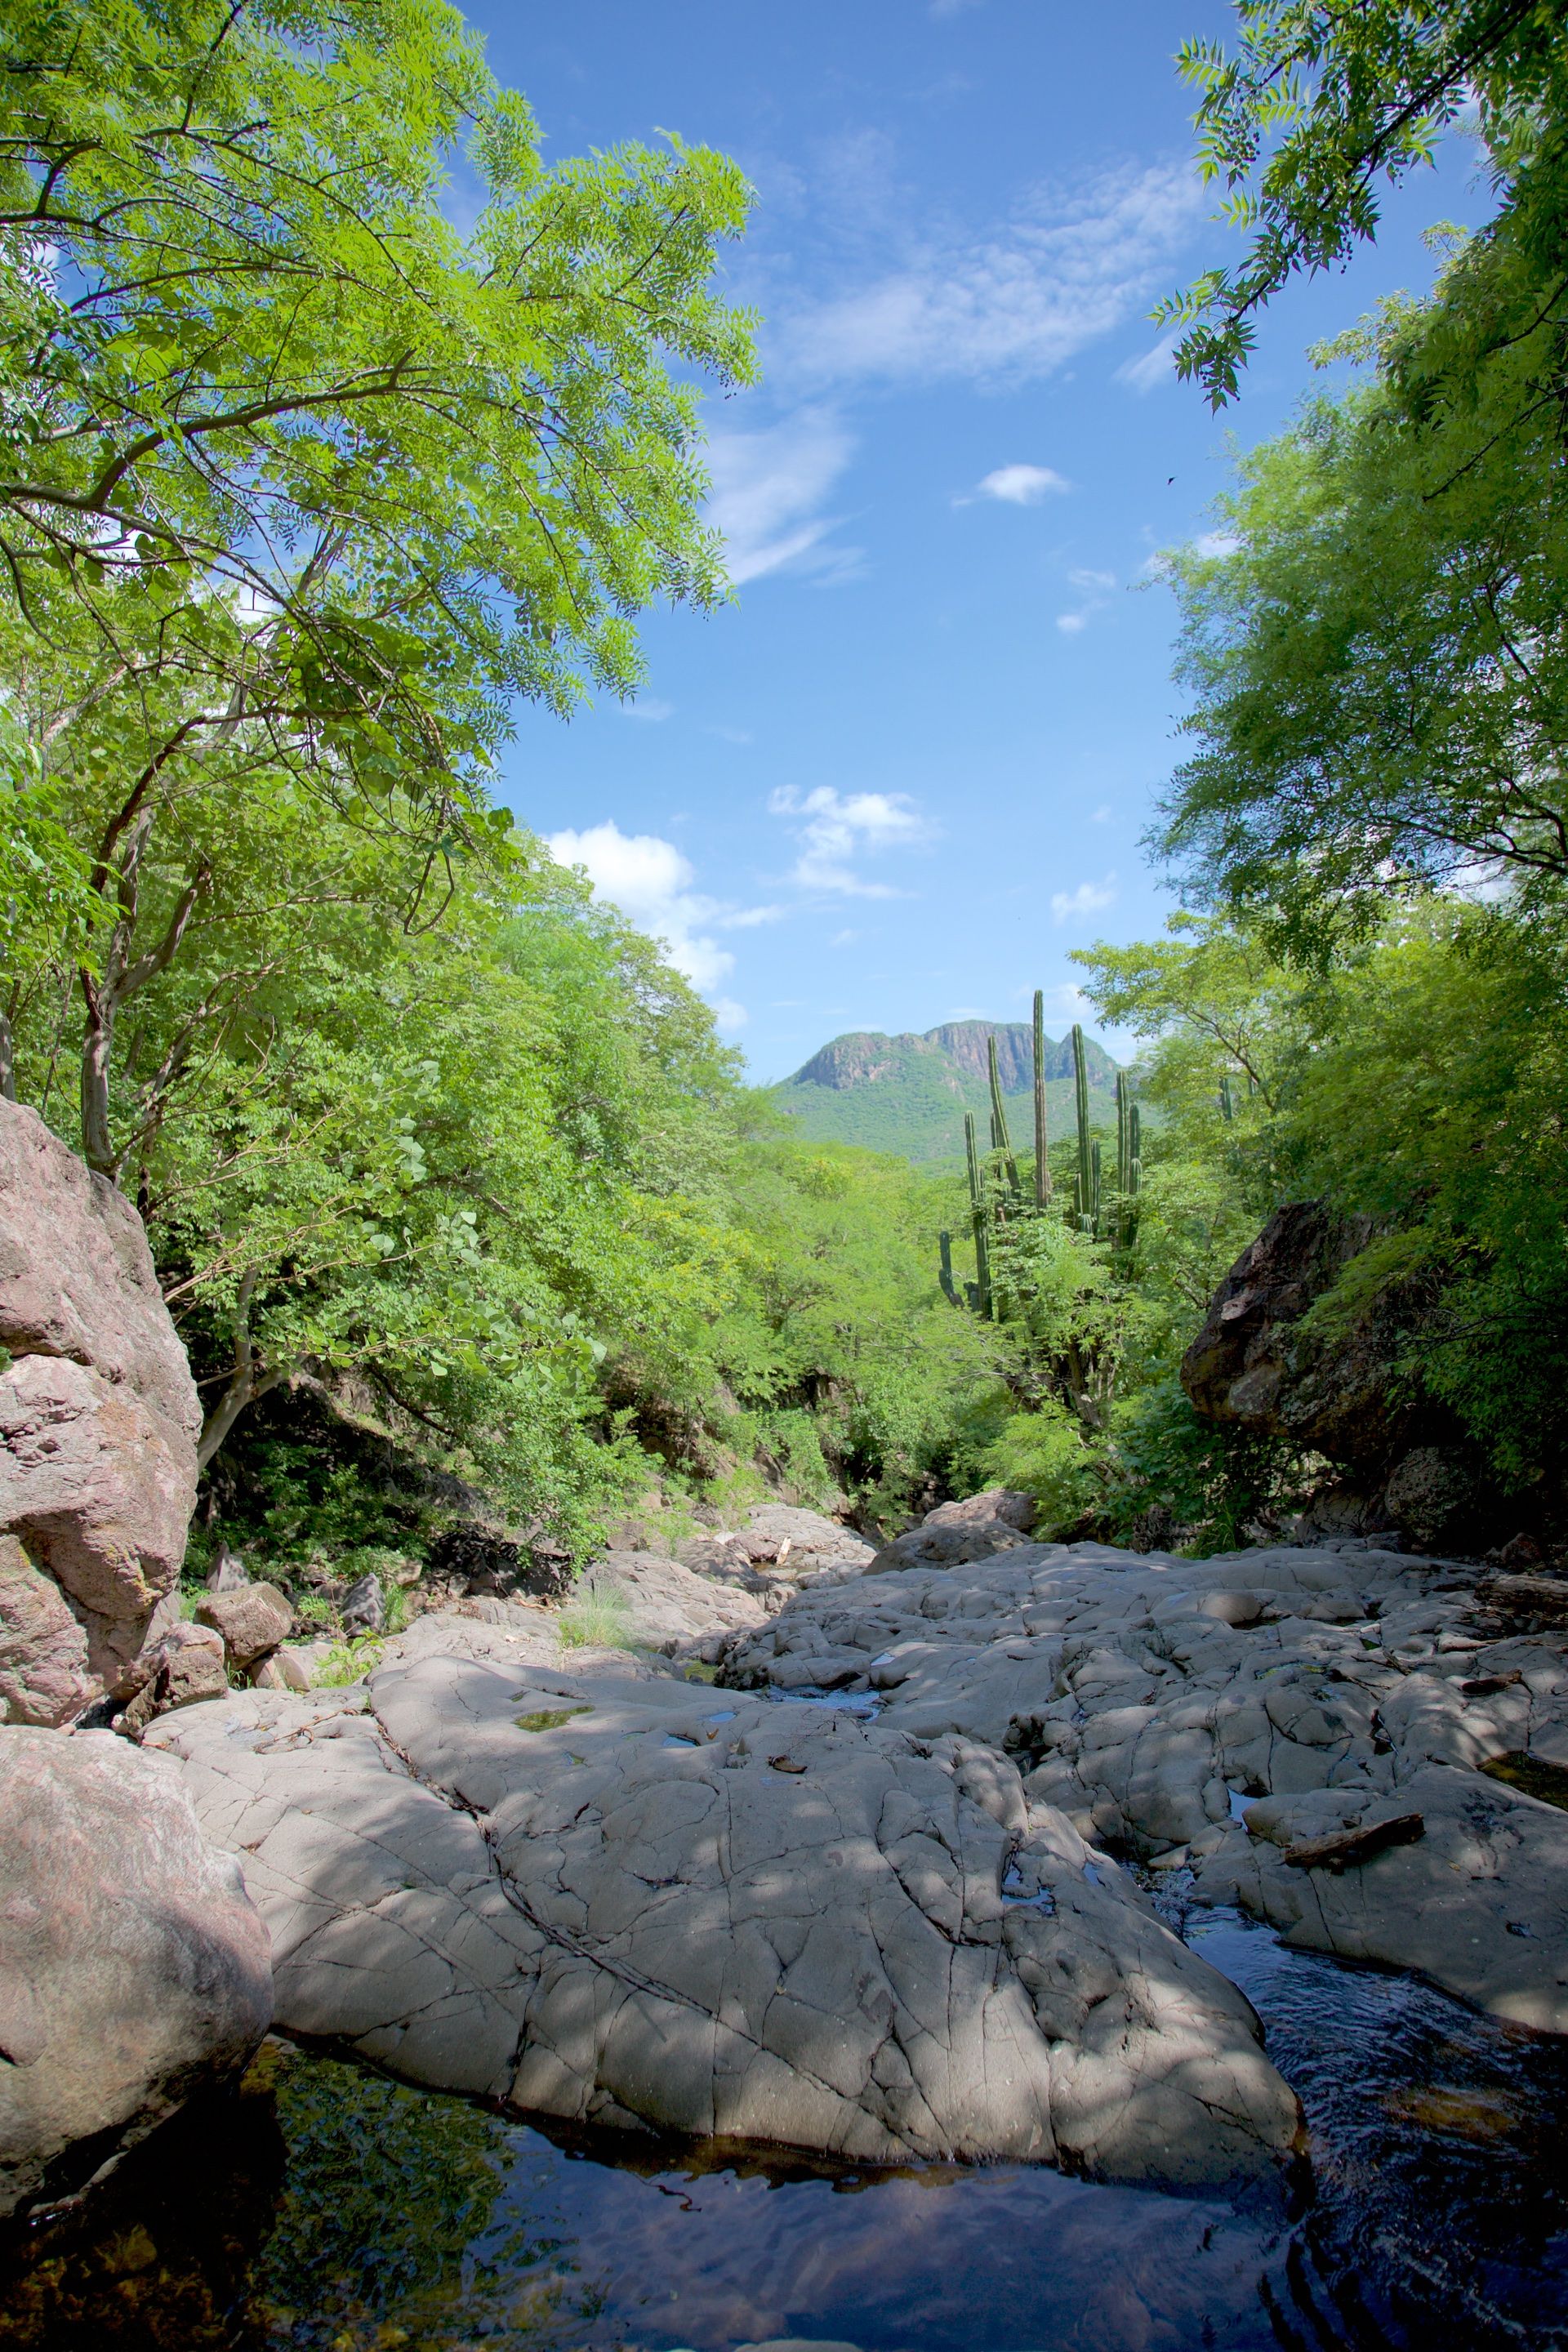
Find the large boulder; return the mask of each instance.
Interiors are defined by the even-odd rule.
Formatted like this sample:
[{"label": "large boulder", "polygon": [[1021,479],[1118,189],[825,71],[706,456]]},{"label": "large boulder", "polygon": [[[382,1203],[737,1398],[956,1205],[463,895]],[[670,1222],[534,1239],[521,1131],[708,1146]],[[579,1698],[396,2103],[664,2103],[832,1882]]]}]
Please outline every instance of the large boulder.
[{"label": "large boulder", "polygon": [[490,2097],[573,2123],[744,2139],[868,2163],[954,2158],[1056,2161],[1106,2177],[1200,2183],[1272,2177],[1298,2142],[1298,2105],[1261,2051],[1257,2021],[1242,1996],[1169,1932],[1125,1873],[1051,1809],[1030,1805],[1012,1759],[962,1737],[917,1740],[841,1712],[610,1673],[573,1674],[432,1654],[375,1674],[365,1695],[247,1693],[160,1721],[148,1738],[183,1759],[204,1826],[237,1853],[273,1934],[279,2021],[301,2035],[333,2038],[411,2081]]},{"label": "large boulder", "polygon": [[763,1622],[769,1612],[759,1600],[731,1582],[700,1574],[668,1556],[644,1552],[610,1552],[587,1567],[575,1591],[581,1596],[609,1601],[620,1614],[622,1625],[608,1637],[668,1654],[700,1654],[706,1644],[738,1629]]},{"label": "large boulder", "polygon": [[7,1721],[45,1726],[67,1723],[121,1684],[179,1573],[195,1489],[200,1408],[184,1354],[163,1303],[142,1226],[132,1203],[85,1166],[32,1112],[0,1099],[0,1346],[9,1360],[0,1376],[0,1530],[14,1539],[0,1561],[7,1598],[0,1644],[0,1706]]},{"label": "large boulder", "polygon": [[1458,1549],[1472,1541],[1502,1505],[1479,1454],[1449,1410],[1423,1394],[1407,1372],[1415,1338],[1432,1303],[1422,1277],[1394,1276],[1324,1331],[1308,1320],[1312,1308],[1375,1236],[1371,1218],[1339,1215],[1321,1202],[1307,1201],[1279,1207],[1223,1281],[1181,1365],[1181,1381],[1197,1412],[1220,1425],[1324,1456],[1339,1474],[1309,1506],[1308,1526],[1314,1535],[1368,1535],[1400,1528],[1415,1549]]},{"label": "large boulder", "polygon": [[1038,1509],[1034,1496],[1023,1491],[994,1487],[942,1504],[925,1513],[921,1523],[923,1527],[971,1526],[999,1522],[1026,1534],[1034,1528]]},{"label": "large boulder", "polygon": [[174,2112],[197,2085],[223,2078],[245,2064],[271,2021],[271,1987],[267,1930],[246,1895],[237,1863],[205,1841],[178,1769],[107,1732],[62,1733],[12,1727],[0,1729],[0,2215],[56,2204],[88,2186],[122,2150]]},{"label": "large boulder", "polygon": [[199,1624],[214,1629],[220,1635],[224,1654],[236,1666],[243,1668],[278,1646],[291,1631],[294,1612],[289,1601],[275,1585],[247,1581],[220,1591],[209,1591],[195,1606]]},{"label": "large boulder", "polygon": [[1388,1455],[1397,1434],[1389,1427],[1388,1361],[1373,1328],[1358,1324],[1332,1351],[1311,1347],[1299,1328],[1305,1315],[1373,1236],[1369,1220],[1339,1218],[1321,1202],[1308,1201],[1281,1206],[1225,1277],[1181,1365],[1182,1382],[1197,1411],[1216,1423],[1285,1439],[1342,1461],[1381,1459]]}]

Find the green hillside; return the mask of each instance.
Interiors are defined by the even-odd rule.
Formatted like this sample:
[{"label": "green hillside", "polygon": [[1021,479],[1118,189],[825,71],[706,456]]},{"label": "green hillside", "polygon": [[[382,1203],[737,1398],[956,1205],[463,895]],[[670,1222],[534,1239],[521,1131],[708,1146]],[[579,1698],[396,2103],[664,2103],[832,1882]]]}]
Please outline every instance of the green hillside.
[{"label": "green hillside", "polygon": [[[983,1141],[988,1141],[989,1097],[986,1076],[986,1039],[996,1035],[999,1069],[1015,1149],[1032,1150],[1032,1042],[1028,1024],[973,1022],[947,1024],[926,1034],[850,1033],[833,1041],[770,1093],[774,1103],[797,1120],[810,1140],[850,1143],[924,1163],[960,1156],[963,1149],[963,1121],[966,1110],[977,1114]],[[1074,1118],[1070,1041],[1047,1039],[1047,1118],[1053,1140],[1071,1132]],[[1086,1042],[1094,1124],[1113,1127],[1116,1066],[1097,1043]]]}]

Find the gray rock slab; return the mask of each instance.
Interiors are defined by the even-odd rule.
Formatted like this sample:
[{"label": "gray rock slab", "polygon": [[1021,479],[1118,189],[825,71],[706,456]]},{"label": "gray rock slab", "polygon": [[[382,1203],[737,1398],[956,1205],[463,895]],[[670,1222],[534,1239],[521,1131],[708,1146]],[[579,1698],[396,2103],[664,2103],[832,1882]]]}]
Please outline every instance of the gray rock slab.
[{"label": "gray rock slab", "polygon": [[279,2021],[290,2031],[333,2037],[412,2080],[501,2097],[521,2110],[578,2122],[773,2143],[870,2163],[939,2157],[1056,2161],[1109,2177],[1210,2183],[1274,2172],[1299,2134],[1297,2102],[1265,2056],[1246,2000],[1165,1929],[1128,1876],[1051,1808],[1031,1803],[1011,1758],[963,1738],[921,1739],[829,1707],[798,1706],[647,1676],[428,1654],[347,1694],[249,1692],[164,1719],[148,1736],[180,1759],[207,1832],[237,1853],[273,1935]]},{"label": "gray rock slab", "polygon": [[[1568,1641],[1552,1631],[1496,1642],[1478,1629],[1473,1583],[1461,1568],[1377,1548],[1266,1547],[1201,1562],[1087,1545],[1020,1547],[986,1560],[872,1574],[840,1591],[803,1592],[766,1628],[727,1647],[721,1677],[742,1686],[816,1687],[880,1696],[879,1723],[923,1739],[960,1736],[1014,1756],[1031,1801],[1060,1809],[1082,1835],[1143,1861],[1191,1861],[1201,1897],[1240,1901],[1304,1946],[1415,1970],[1502,2018],[1568,2032],[1567,1813],[1491,1777],[1483,1767],[1518,1754],[1549,1764],[1568,1758]],[[1297,1838],[1415,1808],[1429,1815],[1426,1838],[1340,1874],[1294,1871],[1269,1838],[1235,1825],[1248,1804],[1268,1798]]]}]

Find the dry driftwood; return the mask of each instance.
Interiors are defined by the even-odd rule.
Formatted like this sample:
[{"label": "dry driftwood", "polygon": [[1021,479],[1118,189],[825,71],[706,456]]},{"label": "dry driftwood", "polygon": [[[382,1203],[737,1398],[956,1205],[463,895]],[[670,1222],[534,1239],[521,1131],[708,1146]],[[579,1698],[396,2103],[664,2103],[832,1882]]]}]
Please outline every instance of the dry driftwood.
[{"label": "dry driftwood", "polygon": [[1389,1847],[1416,1842],[1426,1834],[1423,1815],[1414,1811],[1292,1844],[1284,1850],[1283,1861],[1300,1869],[1324,1868],[1338,1873],[1366,1861]]}]

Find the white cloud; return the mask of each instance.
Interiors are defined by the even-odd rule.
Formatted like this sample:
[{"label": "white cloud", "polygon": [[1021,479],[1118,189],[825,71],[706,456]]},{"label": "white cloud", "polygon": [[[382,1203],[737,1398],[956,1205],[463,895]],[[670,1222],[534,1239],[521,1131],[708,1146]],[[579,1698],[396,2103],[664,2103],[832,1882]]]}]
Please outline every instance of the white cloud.
[{"label": "white cloud", "polygon": [[665,945],[670,962],[712,1003],[721,1026],[730,1031],[742,1026],[747,1017],[744,1008],[719,991],[734,967],[735,957],[711,935],[716,930],[749,928],[777,919],[783,910],[773,907],[733,908],[694,891],[695,870],[675,845],[654,835],[624,835],[612,819],[584,830],[565,829],[547,837],[546,846],[559,864],[584,867],[596,897],[616,906],[632,923]]},{"label": "white cloud", "polygon": [[1068,492],[1071,485],[1052,468],[1026,463],[1013,463],[994,469],[979,482],[975,495],[1019,506],[1037,504],[1047,494]]},{"label": "white cloud", "polygon": [[862,852],[875,854],[889,848],[919,845],[931,837],[931,828],[905,795],[869,792],[844,793],[826,785],[803,793],[794,787],[775,789],[768,803],[772,814],[800,820],[794,828],[801,851],[790,877],[805,887],[870,898],[901,896],[892,885],[862,879],[849,862]]},{"label": "white cloud", "polygon": [[1086,917],[1110,907],[1117,899],[1116,877],[1113,872],[1107,875],[1102,883],[1082,882],[1073,891],[1054,893],[1050,903],[1054,921],[1059,925],[1071,919]]},{"label": "white cloud", "polygon": [[1235,552],[1241,543],[1239,538],[1230,532],[1220,530],[1201,535],[1194,543],[1194,551],[1200,557],[1205,559],[1222,558]]},{"label": "white cloud", "polygon": [[797,570],[842,570],[855,560],[858,551],[825,545],[836,521],[817,511],[849,462],[855,445],[852,437],[826,411],[807,409],[780,424],[751,433],[720,433],[710,442],[707,457],[712,488],[707,509],[708,520],[725,537],[728,574],[737,585],[786,567]]},{"label": "white cloud", "polygon": [[674,715],[675,705],[654,697],[626,701],[619,706],[622,715],[629,719],[648,723],[662,723]]},{"label": "white cloud", "polygon": [[1103,824],[1110,821],[1113,814],[1110,804],[1102,804],[1091,813],[1090,822],[1097,824]]},{"label": "white cloud", "polygon": [[1079,567],[1068,573],[1069,583],[1080,592],[1080,604],[1076,609],[1058,614],[1056,626],[1069,636],[1081,633],[1087,626],[1090,617],[1104,607],[1117,583],[1114,572]]},{"label": "white cloud", "polygon": [[894,268],[781,320],[773,376],[831,384],[867,379],[962,379],[1018,383],[1048,375],[1145,302],[1204,208],[1199,184],[1184,160],[1104,171],[1075,191],[1038,189],[1011,219],[979,236],[954,222],[922,236],[906,234],[902,257]]},{"label": "white cloud", "polygon": [[1174,352],[1177,338],[1173,334],[1163,338],[1146,352],[1120,365],[1114,372],[1114,380],[1142,395],[1146,395],[1164,383],[1174,380]]}]

